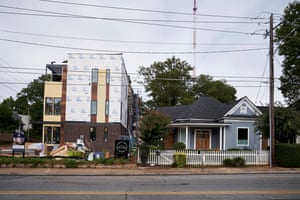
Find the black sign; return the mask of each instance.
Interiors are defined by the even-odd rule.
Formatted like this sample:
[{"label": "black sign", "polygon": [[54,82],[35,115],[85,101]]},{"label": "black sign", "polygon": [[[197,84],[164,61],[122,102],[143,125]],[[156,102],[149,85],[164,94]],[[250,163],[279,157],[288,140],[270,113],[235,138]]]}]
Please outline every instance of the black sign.
[{"label": "black sign", "polygon": [[127,158],[128,157],[129,149],[129,140],[116,140],[115,143],[115,156],[118,157],[123,157]]}]

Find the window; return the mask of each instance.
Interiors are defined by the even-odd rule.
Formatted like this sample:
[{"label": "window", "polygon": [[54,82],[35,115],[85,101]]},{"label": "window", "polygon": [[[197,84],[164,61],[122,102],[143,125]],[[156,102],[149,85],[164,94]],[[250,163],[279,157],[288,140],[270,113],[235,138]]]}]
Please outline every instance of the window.
[{"label": "window", "polygon": [[61,98],[54,98],[54,115],[60,115],[61,111]]},{"label": "window", "polygon": [[105,105],[105,115],[108,116],[109,114],[109,102],[110,101],[106,100]]},{"label": "window", "polygon": [[50,144],[59,144],[60,142],[60,127],[54,127],[48,126],[48,127],[46,126],[44,130],[45,142],[45,143]]},{"label": "window", "polygon": [[53,105],[54,101],[53,103],[53,98],[46,98],[46,105],[45,114],[49,115],[53,115]]},{"label": "window", "polygon": [[92,70],[92,83],[97,83],[98,81],[98,69],[94,68]]},{"label": "window", "polygon": [[184,128],[180,128],[179,136],[178,141],[178,142],[182,142],[182,143],[186,144],[186,129]]},{"label": "window", "polygon": [[109,84],[110,82],[110,69],[106,69],[106,84]]},{"label": "window", "polygon": [[246,105],[242,105],[240,108],[240,113],[243,114],[247,114],[247,106]]},{"label": "window", "polygon": [[238,128],[237,137],[237,145],[244,146],[248,146],[249,144],[249,139],[248,128]]},{"label": "window", "polygon": [[90,127],[90,131],[89,129],[90,133],[90,138],[92,141],[96,141],[96,127]]},{"label": "window", "polygon": [[91,114],[93,115],[97,114],[97,101],[93,100],[91,102]]},{"label": "window", "polygon": [[47,115],[60,115],[61,111],[61,98],[58,98],[48,97],[46,98],[45,113]]}]

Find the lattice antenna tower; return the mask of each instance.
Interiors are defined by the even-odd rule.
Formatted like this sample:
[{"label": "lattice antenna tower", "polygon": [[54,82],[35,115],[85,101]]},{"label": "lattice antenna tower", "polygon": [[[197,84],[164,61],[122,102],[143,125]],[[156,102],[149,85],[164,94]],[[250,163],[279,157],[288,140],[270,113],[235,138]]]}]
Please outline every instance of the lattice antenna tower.
[{"label": "lattice antenna tower", "polygon": [[196,44],[197,40],[196,35],[196,16],[197,8],[197,4],[196,0],[194,0],[193,15],[193,23],[194,27],[193,32],[193,65],[194,63],[193,77],[196,77],[196,50],[197,46]]}]

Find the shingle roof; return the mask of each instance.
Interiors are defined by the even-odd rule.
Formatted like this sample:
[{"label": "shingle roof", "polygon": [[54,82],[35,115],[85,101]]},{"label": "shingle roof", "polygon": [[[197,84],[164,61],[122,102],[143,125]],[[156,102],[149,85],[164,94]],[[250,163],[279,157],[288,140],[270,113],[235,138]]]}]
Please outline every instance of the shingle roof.
[{"label": "shingle roof", "polygon": [[223,117],[226,112],[235,105],[236,105],[236,102],[230,105],[227,105],[220,102],[213,98],[203,96],[205,97],[201,97],[196,101],[192,104],[188,105],[184,105],[167,107],[159,107],[157,110],[166,114],[170,116],[173,122],[174,121],[189,121],[191,120],[196,121],[194,120],[201,121],[215,121],[220,118]]}]

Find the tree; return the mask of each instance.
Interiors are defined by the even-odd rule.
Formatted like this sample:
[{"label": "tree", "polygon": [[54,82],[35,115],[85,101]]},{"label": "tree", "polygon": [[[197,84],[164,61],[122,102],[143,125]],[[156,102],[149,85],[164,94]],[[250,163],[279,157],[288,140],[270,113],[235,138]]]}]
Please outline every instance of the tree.
[{"label": "tree", "polygon": [[5,100],[0,104],[0,133],[3,132],[13,132],[14,130],[18,128],[19,123],[18,119],[14,118],[13,111],[13,107],[12,107],[8,104],[9,102],[12,103],[11,99],[12,100],[14,99],[10,98]]},{"label": "tree", "polygon": [[212,77],[208,75],[200,75],[198,79],[193,79],[190,75],[190,71],[194,69],[186,62],[174,57],[168,59],[164,62],[155,62],[149,67],[140,67],[139,74],[143,76],[145,80],[145,89],[148,94],[153,98],[145,103],[148,108],[154,108],[164,106],[171,106],[178,105],[191,104],[201,96],[209,96],[214,98],[224,103],[230,103],[237,99],[235,96],[236,92],[235,88],[227,84],[225,80],[220,80],[214,81]]},{"label": "tree", "polygon": [[[275,141],[281,143],[295,143],[295,139],[297,135],[300,135],[300,113],[293,107],[287,107],[289,108],[281,107],[277,107],[276,106],[274,115],[275,119]],[[256,120],[255,125],[256,131],[260,132],[263,136],[268,137],[269,137],[269,112],[267,111]]]},{"label": "tree", "polygon": [[276,31],[275,38],[276,43],[277,41],[279,51],[279,55],[283,56],[284,58],[282,66],[283,67],[282,74],[281,78],[280,76],[281,85],[280,89],[283,95],[288,98],[288,103],[291,104],[299,100],[300,96],[300,60],[299,58],[300,52],[300,2],[299,1],[294,1],[288,5],[284,12],[284,15],[280,24]]},{"label": "tree", "polygon": [[49,75],[42,75],[37,79],[35,79],[27,85],[27,87],[22,89],[17,95],[16,103],[15,105],[16,109],[19,113],[20,114],[30,115],[32,123],[32,129],[31,134],[38,136],[42,136],[41,135],[42,128],[41,123],[43,119],[43,113],[44,91],[44,82],[48,80],[49,80]]},{"label": "tree", "polygon": [[142,139],[145,145],[150,146],[158,146],[162,147],[162,143],[169,133],[169,130],[167,126],[170,122],[170,118],[166,115],[160,112],[153,110],[149,110],[143,117],[140,124],[138,129],[140,134],[140,139]]},{"label": "tree", "polygon": [[29,108],[30,114],[32,118],[32,120],[42,120],[43,107],[44,95],[44,82],[50,79],[48,75],[43,75],[36,79],[35,79],[27,85],[27,87],[22,89],[17,95],[17,99],[16,102],[18,102],[17,109],[20,110],[20,114],[28,114],[28,106]]},{"label": "tree", "polygon": [[188,90],[189,84],[192,80],[192,79],[189,73],[193,68],[186,61],[182,61],[178,58],[172,57],[163,62],[155,62],[149,67],[143,67],[143,66],[139,68],[139,74],[143,76],[145,81],[145,90],[153,98],[145,104],[149,107],[153,108],[161,106],[171,106],[179,104],[185,104],[190,103],[194,100]]},{"label": "tree", "polygon": [[226,103],[224,104],[230,103],[236,100],[236,89],[233,87],[227,84],[225,80],[220,80],[214,81],[212,77],[208,75],[200,75],[193,86],[192,90],[193,92],[194,98],[197,99],[201,96],[209,96],[214,98],[221,102]]}]

